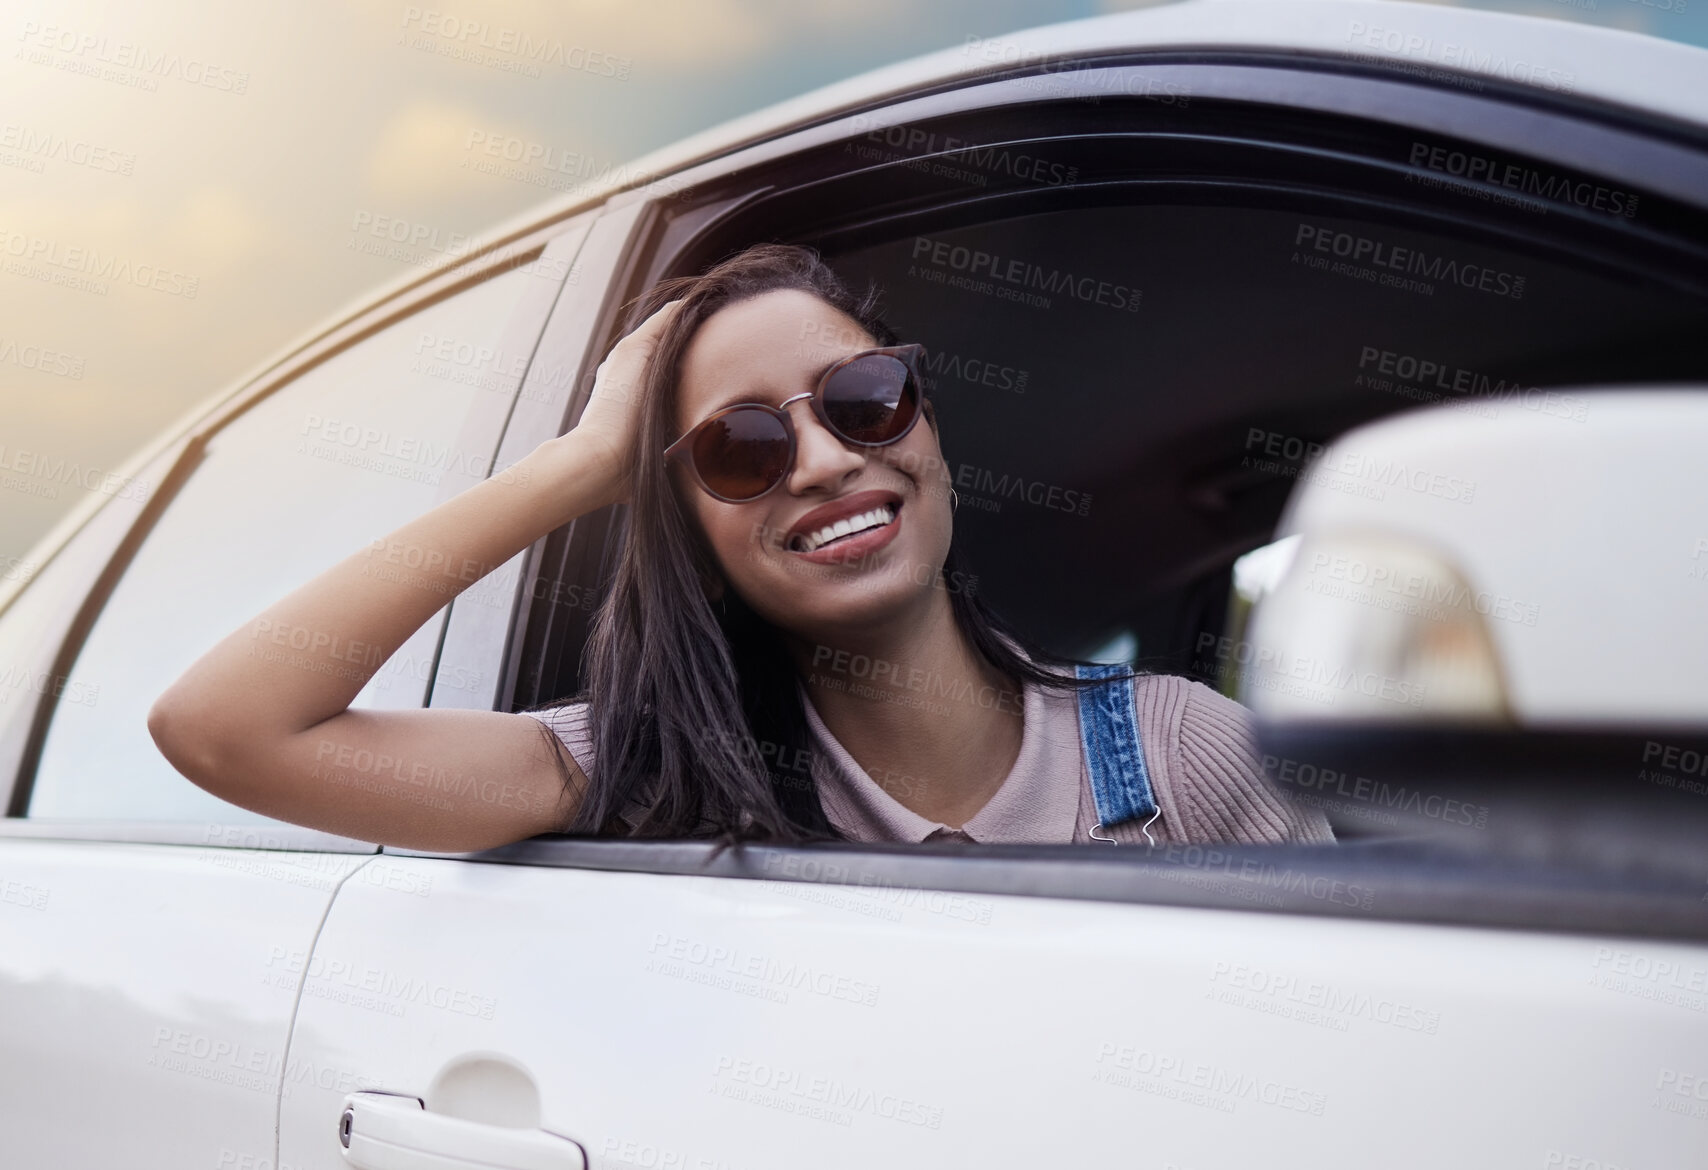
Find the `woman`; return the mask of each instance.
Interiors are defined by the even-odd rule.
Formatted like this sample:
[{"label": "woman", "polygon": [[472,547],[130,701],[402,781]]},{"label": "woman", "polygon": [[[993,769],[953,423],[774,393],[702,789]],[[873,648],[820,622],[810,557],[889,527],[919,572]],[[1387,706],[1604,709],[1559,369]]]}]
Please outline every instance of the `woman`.
[{"label": "woman", "polygon": [[[448,852],[473,851],[556,830],[791,842],[815,839],[1134,842],[1333,840],[1321,815],[1293,807],[1260,773],[1241,707],[1186,679],[1079,668],[1027,647],[963,587],[952,549],[953,491],[916,370],[921,347],[901,344],[876,315],[873,293],[857,300],[810,249],[758,244],[700,276],[667,281],[647,294],[645,319],[600,364],[590,401],[577,427],[312,580],[218,644],[155,702],[148,725],[164,755],[191,780],[229,801],[268,815],[370,841]],[[619,566],[588,646],[586,700],[528,712],[348,710],[369,672],[250,654],[256,630],[305,627],[310,645],[368,644],[383,661],[454,593],[570,519],[621,499],[631,504]],[[397,573],[396,564],[436,566],[434,573]]]}]

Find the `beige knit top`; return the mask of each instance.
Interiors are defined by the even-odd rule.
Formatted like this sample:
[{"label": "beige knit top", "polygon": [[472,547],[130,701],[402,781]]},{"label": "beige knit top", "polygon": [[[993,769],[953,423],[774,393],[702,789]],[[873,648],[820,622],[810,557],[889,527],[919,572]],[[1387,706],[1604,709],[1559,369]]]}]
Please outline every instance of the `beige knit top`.
[{"label": "beige knit top", "polygon": [[[984,807],[957,829],[920,815],[900,800],[931,778],[892,774],[873,776],[861,767],[826,728],[803,688],[801,693],[814,748],[813,774],[825,812],[832,824],[851,840],[917,843],[931,839],[985,843],[1102,843],[1091,836],[1098,819],[1080,741],[1078,705],[1074,692],[1025,685],[1022,745],[1007,778]],[[1145,675],[1133,681],[1146,767],[1159,812],[1153,820],[1136,819],[1097,832],[1122,844],[1333,842],[1333,833],[1321,812],[1295,803],[1264,775],[1253,745],[1250,716],[1244,707],[1199,683],[1179,676]],[[552,728],[585,773],[592,775],[591,737],[585,702],[527,713]]]}]

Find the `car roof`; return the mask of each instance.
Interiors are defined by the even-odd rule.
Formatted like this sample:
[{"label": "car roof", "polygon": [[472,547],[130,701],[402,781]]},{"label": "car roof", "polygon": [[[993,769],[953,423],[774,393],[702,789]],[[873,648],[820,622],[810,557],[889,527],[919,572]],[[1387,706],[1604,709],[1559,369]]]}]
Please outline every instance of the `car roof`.
[{"label": "car roof", "polygon": [[535,225],[638,184],[641,176],[663,177],[762,141],[915,93],[1071,60],[1154,50],[1280,52],[1467,73],[1708,128],[1708,50],[1642,34],[1561,20],[1397,0],[1189,0],[1179,3],[1046,25],[993,38],[968,37],[963,43],[858,74],[719,124],[634,160],[605,182],[554,198],[516,219]]},{"label": "car roof", "polygon": [[[911,96],[995,77],[1058,68],[1067,62],[1153,51],[1271,53],[1456,73],[1565,96],[1708,130],[1708,50],[1650,36],[1563,20],[1397,0],[1186,0],[1171,4],[1045,25],[991,38],[967,37],[963,43],[867,71],[701,130],[542,202],[478,235],[465,254],[474,257],[616,196],[786,134]],[[427,279],[417,272],[360,298],[340,316],[353,316]]]}]

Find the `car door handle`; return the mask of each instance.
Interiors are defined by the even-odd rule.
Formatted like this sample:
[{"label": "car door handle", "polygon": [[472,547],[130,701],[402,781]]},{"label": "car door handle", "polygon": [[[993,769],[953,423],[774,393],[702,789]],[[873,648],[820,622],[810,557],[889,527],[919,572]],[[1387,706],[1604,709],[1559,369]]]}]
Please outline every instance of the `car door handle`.
[{"label": "car door handle", "polygon": [[360,1170],[588,1170],[584,1149],[571,1139],[539,1129],[511,1128],[427,1111],[420,1098],[379,1092],[355,1092],[346,1096],[339,1124],[339,1137],[346,1162]]}]

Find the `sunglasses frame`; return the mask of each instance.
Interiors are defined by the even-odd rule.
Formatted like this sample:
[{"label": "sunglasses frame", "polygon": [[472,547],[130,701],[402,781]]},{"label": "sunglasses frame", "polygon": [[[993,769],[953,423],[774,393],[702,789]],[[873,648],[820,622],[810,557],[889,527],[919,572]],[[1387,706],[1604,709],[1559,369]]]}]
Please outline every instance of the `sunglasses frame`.
[{"label": "sunglasses frame", "polygon": [[[878,347],[858,352],[836,362],[824,372],[813,390],[792,396],[776,407],[760,402],[734,403],[715,412],[694,425],[662,453],[667,466],[672,461],[684,463],[696,484],[709,495],[722,502],[735,504],[752,502],[770,494],[788,478],[793,469],[798,452],[798,441],[788,407],[797,401],[807,400],[820,424],[841,442],[851,447],[876,448],[892,445],[907,437],[925,412],[926,395],[918,364],[925,351],[923,343],[909,343],[901,345]],[[733,411],[760,409],[779,417],[789,448],[782,474],[765,490],[753,496],[733,499],[713,490],[702,478],[692,456],[693,441],[702,429]],[[913,417],[899,434],[876,443],[863,442],[846,436],[828,420],[823,401],[825,388],[832,377],[850,363],[874,355],[892,356],[902,361],[913,381],[918,399]]]}]

